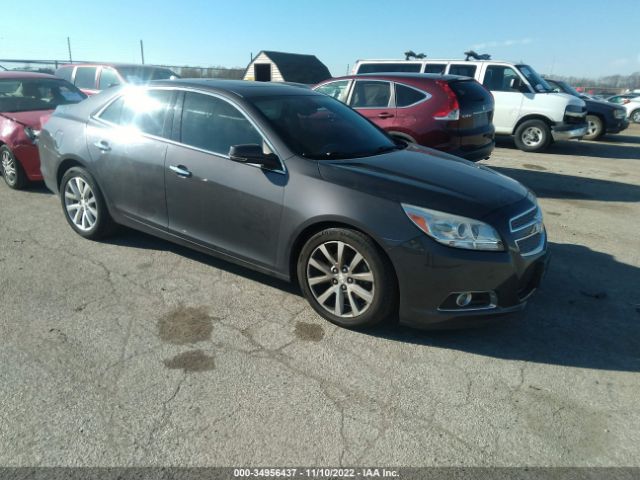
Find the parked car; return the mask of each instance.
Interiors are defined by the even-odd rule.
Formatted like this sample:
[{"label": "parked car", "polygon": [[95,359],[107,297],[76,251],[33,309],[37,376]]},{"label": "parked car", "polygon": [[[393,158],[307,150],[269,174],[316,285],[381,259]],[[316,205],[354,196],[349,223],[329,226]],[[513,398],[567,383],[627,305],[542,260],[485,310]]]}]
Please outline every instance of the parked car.
[{"label": "parked car", "polygon": [[57,69],[55,73],[58,77],[62,78],[72,83],[88,95],[93,95],[105,89],[123,84],[143,84],[155,80],[175,79],[180,77],[168,68],[146,65],[124,64],[75,64],[71,65],[64,65]]},{"label": "parked car", "polygon": [[494,128],[492,122],[494,104],[491,93],[474,80],[466,77],[417,74],[372,74],[335,78],[321,83],[313,89],[344,102],[396,138],[436,149],[471,160],[481,160],[489,157],[494,147]]},{"label": "parked car", "polygon": [[552,89],[538,73],[529,65],[489,60],[429,60],[413,61],[393,60],[358,60],[353,69],[353,74],[393,72],[401,71],[405,72],[436,73],[467,76],[475,79],[489,89],[493,95],[495,103],[493,121],[496,135],[512,135],[518,148],[525,151],[535,152],[544,151],[553,140],[581,139],[587,133],[586,108],[584,101],[563,93],[554,93]]},{"label": "parked car", "polygon": [[609,102],[601,101],[591,98],[587,95],[580,93],[564,81],[556,80],[546,79],[547,83],[553,87],[555,91],[566,93],[582,99],[586,103],[587,113],[588,132],[583,138],[589,140],[596,140],[608,133],[618,133],[624,130],[628,127],[629,123],[626,110],[621,107],[613,105]]},{"label": "parked car", "polygon": [[640,95],[633,93],[629,93],[627,94],[618,95],[607,98],[607,101],[613,103],[620,105],[624,107],[627,113],[628,118],[635,123],[640,123]]},{"label": "parked car", "polygon": [[57,106],[79,102],[87,96],[67,82],[51,75],[28,72],[19,72],[1,71],[0,76],[0,171],[7,185],[14,189],[22,188],[30,181],[42,180],[40,165],[36,141],[43,122]]},{"label": "parked car", "polygon": [[135,88],[114,88],[77,105],[55,111],[38,140],[46,186],[59,194],[64,216],[73,230],[85,238],[97,239],[109,233],[117,222],[287,280],[296,279],[309,302],[322,317],[346,328],[373,325],[398,311],[402,323],[422,325],[521,310],[540,282],[547,258],[547,241],[540,208],[531,192],[513,179],[460,158],[412,144],[401,144],[344,104],[325,95],[297,87],[255,82],[212,80],[182,80]]}]

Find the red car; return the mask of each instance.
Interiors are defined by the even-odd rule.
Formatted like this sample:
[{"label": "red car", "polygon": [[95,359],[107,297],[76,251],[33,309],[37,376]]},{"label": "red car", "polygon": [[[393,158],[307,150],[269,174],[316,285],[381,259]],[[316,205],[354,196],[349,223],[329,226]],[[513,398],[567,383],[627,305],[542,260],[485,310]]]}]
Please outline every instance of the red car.
[{"label": "red car", "polygon": [[61,105],[77,103],[87,96],[69,83],[52,75],[36,73],[2,71],[0,75],[0,172],[8,186],[15,189],[22,188],[29,181],[42,180],[39,157],[36,141],[42,125],[48,118],[55,108]]},{"label": "red car", "polygon": [[471,160],[481,160],[489,157],[494,147],[495,130],[492,123],[494,103],[492,94],[479,83],[471,78],[449,75],[413,74],[407,73],[346,76],[329,80],[315,86],[314,90],[331,96],[347,104],[393,136],[411,142],[436,149]]}]

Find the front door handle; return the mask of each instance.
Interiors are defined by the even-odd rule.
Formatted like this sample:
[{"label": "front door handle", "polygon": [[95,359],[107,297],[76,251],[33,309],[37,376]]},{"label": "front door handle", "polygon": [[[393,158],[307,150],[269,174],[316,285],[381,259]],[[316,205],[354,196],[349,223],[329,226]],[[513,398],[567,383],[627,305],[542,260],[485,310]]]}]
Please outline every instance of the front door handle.
[{"label": "front door handle", "polygon": [[192,173],[185,166],[181,165],[173,166],[175,165],[170,165],[170,170],[177,174],[179,176],[183,177],[188,178],[192,176]]},{"label": "front door handle", "polygon": [[378,118],[385,119],[394,117],[394,115],[390,113],[386,112],[381,112],[383,113],[378,114]]},{"label": "front door handle", "polygon": [[103,140],[102,140],[94,142],[94,146],[96,147],[103,152],[107,152],[111,150],[109,143]]}]

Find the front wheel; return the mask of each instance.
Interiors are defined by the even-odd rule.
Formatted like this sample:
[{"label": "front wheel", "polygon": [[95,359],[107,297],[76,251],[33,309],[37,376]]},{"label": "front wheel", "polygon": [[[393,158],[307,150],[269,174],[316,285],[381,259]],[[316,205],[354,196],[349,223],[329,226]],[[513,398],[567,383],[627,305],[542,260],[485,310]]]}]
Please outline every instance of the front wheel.
[{"label": "front wheel", "polygon": [[524,122],[516,129],[514,139],[517,148],[523,151],[530,152],[540,152],[547,148],[551,141],[551,131],[547,123],[541,120],[529,120]]},{"label": "front wheel", "polygon": [[60,186],[60,197],[66,220],[75,232],[86,238],[94,240],[102,238],[113,232],[115,225],[108,211],[103,197],[94,179],[86,169],[79,167],[73,167],[64,174]]},{"label": "front wheel", "polygon": [[0,149],[0,166],[5,183],[11,188],[17,190],[25,187],[28,182],[26,175],[21,165],[12,152],[5,144]]},{"label": "front wheel", "polygon": [[369,237],[357,231],[340,228],[331,228],[322,231],[310,238],[304,246],[298,259],[297,274],[301,289],[312,307],[324,318],[342,327],[357,328],[372,326],[381,322],[389,317],[397,307],[397,284],[389,261],[385,258],[376,245]]},{"label": "front wheel", "polygon": [[600,138],[604,133],[604,127],[602,119],[600,117],[593,115],[587,115],[586,120],[588,124],[588,128],[587,133],[583,138],[586,140],[596,140]]},{"label": "front wheel", "polygon": [[640,123],[640,109],[636,109],[631,113],[630,118],[634,123]]}]

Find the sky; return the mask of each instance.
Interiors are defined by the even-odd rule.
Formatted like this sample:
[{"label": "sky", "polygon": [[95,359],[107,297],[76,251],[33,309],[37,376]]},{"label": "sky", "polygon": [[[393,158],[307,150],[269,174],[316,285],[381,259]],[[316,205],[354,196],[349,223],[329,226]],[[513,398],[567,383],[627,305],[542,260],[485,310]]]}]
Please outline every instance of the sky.
[{"label": "sky", "polygon": [[312,2],[305,0],[199,0],[105,1],[30,0],[27,8],[19,2],[0,0],[3,5],[3,26],[0,30],[0,58],[68,59],[67,40],[69,36],[73,59],[140,63],[140,39],[144,42],[146,63],[172,65],[245,67],[260,50],[272,50],[316,55],[335,76],[344,75],[357,59],[384,58],[403,58],[403,52],[410,50],[426,54],[428,58],[462,58],[463,52],[471,48],[480,53],[490,53],[493,59],[527,62],[541,73],[595,77],[640,71],[640,42],[637,35],[640,24],[640,0],[585,0],[569,2],[560,0],[512,1],[348,0],[325,0]]}]

